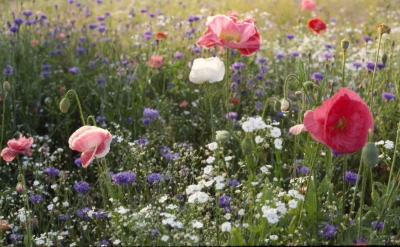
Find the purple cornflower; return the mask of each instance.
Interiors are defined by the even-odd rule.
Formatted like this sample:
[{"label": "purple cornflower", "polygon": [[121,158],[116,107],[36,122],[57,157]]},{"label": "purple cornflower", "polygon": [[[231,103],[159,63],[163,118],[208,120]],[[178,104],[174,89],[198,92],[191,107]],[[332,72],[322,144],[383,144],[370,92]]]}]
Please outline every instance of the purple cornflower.
[{"label": "purple cornflower", "polygon": [[330,44],[325,44],[325,46],[324,44],[325,48],[330,49],[332,49],[332,45]]},{"label": "purple cornflower", "polygon": [[351,64],[357,68],[357,69],[361,67],[362,65],[362,63],[358,61],[356,61]]},{"label": "purple cornflower", "polygon": [[360,236],[360,240],[358,242],[358,238],[356,238],[352,239],[352,242],[357,245],[358,244],[365,244],[365,238],[362,236]]},{"label": "purple cornflower", "polygon": [[129,118],[126,118],[126,122],[130,124],[131,122],[132,124],[133,120],[131,117],[127,117]]},{"label": "purple cornflower", "polygon": [[142,121],[143,124],[148,125],[151,123],[151,119],[149,118],[144,118]]},{"label": "purple cornflower", "polygon": [[160,147],[160,150],[159,150],[161,154],[165,154],[169,152],[170,150],[171,152],[171,148],[169,148],[169,147],[164,145],[161,149]]},{"label": "purple cornflower", "polygon": [[149,183],[154,184],[152,183],[157,183],[161,181],[163,177],[160,173],[152,173],[148,175],[147,179]]},{"label": "purple cornflower", "polygon": [[97,116],[96,118],[96,122],[105,122],[106,121],[106,117],[104,116]]},{"label": "purple cornflower", "polygon": [[68,219],[69,217],[70,216],[66,213],[67,214],[63,214],[59,215],[59,219],[60,221],[64,221]]},{"label": "purple cornflower", "polygon": [[92,30],[96,29],[98,26],[97,24],[91,23],[93,24],[88,24],[88,28]]},{"label": "purple cornflower", "polygon": [[156,228],[152,228],[150,234],[151,237],[155,237],[159,235],[159,230]]},{"label": "purple cornflower", "polygon": [[18,242],[23,240],[24,236],[23,234],[15,234],[13,233],[8,236],[10,237],[8,237],[11,242],[12,243],[14,244]]},{"label": "purple cornflower", "polygon": [[350,183],[355,184],[358,180],[358,174],[356,173],[354,173],[350,171],[346,171],[345,176],[345,180]]},{"label": "purple cornflower", "polygon": [[88,183],[84,181],[79,181],[81,182],[76,182],[74,186],[74,188],[78,193],[83,194],[87,192],[90,188]]},{"label": "purple cornflower", "polygon": [[187,17],[187,21],[190,22],[190,23],[194,21],[194,16],[190,15]]},{"label": "purple cornflower", "polygon": [[125,171],[127,172],[121,172],[117,174],[115,174],[111,176],[113,180],[113,184],[120,185],[131,184],[136,180],[136,176],[133,172],[129,171]]},{"label": "purple cornflower", "polygon": [[180,157],[179,153],[176,153],[176,152],[172,154],[170,153],[165,154],[164,158],[168,161],[171,160],[175,159]]},{"label": "purple cornflower", "polygon": [[237,187],[239,184],[238,180],[234,178],[235,179],[228,179],[227,181],[227,185],[231,187],[234,186],[232,187]]},{"label": "purple cornflower", "polygon": [[12,26],[9,28],[10,32],[14,33],[18,32],[19,29],[18,26]]},{"label": "purple cornflower", "polygon": [[148,143],[149,142],[147,138],[143,137],[139,139],[134,141],[136,143],[137,143],[142,147],[146,146]]},{"label": "purple cornflower", "polygon": [[371,41],[372,41],[372,38],[369,36],[363,36],[362,39],[363,40],[366,42]]},{"label": "purple cornflower", "polygon": [[83,54],[85,51],[85,49],[83,48],[79,48],[75,51],[79,54]]},{"label": "purple cornflower", "polygon": [[243,67],[244,69],[244,64],[241,62],[236,62],[232,64],[231,67],[232,70],[240,71]]},{"label": "purple cornflower", "polygon": [[30,10],[24,10],[22,11],[22,15],[23,15],[27,17],[31,16],[32,15],[32,11]]},{"label": "purple cornflower", "polygon": [[285,55],[282,53],[278,53],[274,56],[278,59],[280,59],[284,57]]},{"label": "purple cornflower", "polygon": [[87,213],[91,210],[87,207],[83,207],[85,208],[79,209],[77,211],[77,216],[81,218],[86,219],[88,218],[88,214]]},{"label": "purple cornflower", "polygon": [[295,37],[294,34],[287,34],[286,37],[287,39],[291,40]]},{"label": "purple cornflower", "polygon": [[157,110],[148,108],[145,108],[143,112],[143,115],[146,117],[155,118],[159,117],[159,114]]},{"label": "purple cornflower", "polygon": [[235,91],[237,89],[238,85],[238,84],[234,82],[235,83],[231,83],[230,87],[231,91]]},{"label": "purple cornflower", "polygon": [[342,154],[338,152],[332,149],[331,148],[331,152],[334,156],[338,156]]},{"label": "purple cornflower", "polygon": [[318,235],[322,236],[323,234],[324,238],[330,238],[334,237],[335,233],[339,228],[337,226],[331,225],[327,223],[324,223],[325,227],[318,232]]},{"label": "purple cornflower", "polygon": [[305,166],[300,165],[296,166],[296,173],[299,175],[306,176],[310,175],[310,169],[306,166]]},{"label": "purple cornflower", "polygon": [[98,77],[98,83],[100,83],[101,84],[106,82],[105,78],[101,75]]},{"label": "purple cornflower", "polygon": [[322,79],[323,81],[324,76],[323,74],[318,72],[314,72],[311,77],[311,80],[312,78],[315,82],[319,83]]},{"label": "purple cornflower", "polygon": [[42,71],[41,74],[43,77],[50,77],[52,74],[52,72],[50,71]]},{"label": "purple cornflower", "polygon": [[97,30],[98,32],[102,33],[106,31],[106,27],[104,26],[99,26]]},{"label": "purple cornflower", "polygon": [[267,62],[267,58],[261,57],[262,58],[258,58],[257,61],[257,62],[262,64],[266,62]]},{"label": "purple cornflower", "polygon": [[107,58],[102,58],[102,63],[106,63],[106,65],[109,61],[109,59]]},{"label": "purple cornflower", "polygon": [[226,117],[224,118],[228,118],[229,117],[231,119],[236,119],[237,117],[237,113],[235,112],[230,112],[224,116]]},{"label": "purple cornflower", "polygon": [[264,95],[264,90],[262,89],[259,89],[255,90],[254,94],[256,97],[260,97]]},{"label": "purple cornflower", "polygon": [[12,75],[13,71],[13,68],[9,65],[8,65],[4,68],[3,73],[5,75]]},{"label": "purple cornflower", "polygon": [[397,100],[396,99],[396,95],[386,92],[383,92],[381,96],[387,101]]},{"label": "purple cornflower", "polygon": [[177,59],[181,59],[183,55],[181,52],[177,51],[174,53],[174,58]]},{"label": "purple cornflower", "polygon": [[328,52],[324,52],[323,55],[323,56],[325,59],[329,59],[333,57],[333,55],[332,54]]},{"label": "purple cornflower", "polygon": [[[383,223],[382,221],[378,223],[377,230],[382,230],[384,226],[384,221]],[[375,228],[377,224],[377,221],[373,221],[371,224],[372,228]]]},{"label": "purple cornflower", "polygon": [[45,173],[51,176],[57,176],[60,172],[61,171],[53,167],[48,167],[50,168],[46,168],[44,171]]},{"label": "purple cornflower", "polygon": [[18,26],[22,25],[24,21],[22,20],[24,19],[19,18],[15,18],[14,21],[14,23]]},{"label": "purple cornflower", "polygon": [[222,195],[224,196],[219,196],[219,206],[222,207],[228,207],[230,204],[232,200],[233,199],[229,196],[226,196]]},{"label": "purple cornflower", "polygon": [[268,72],[268,68],[265,66],[260,66],[258,69],[259,73],[267,73]]},{"label": "purple cornflower", "polygon": [[81,166],[82,163],[81,158],[76,158],[74,162],[76,164],[74,165]]},{"label": "purple cornflower", "polygon": [[296,57],[300,56],[299,55],[299,52],[293,51],[295,52],[291,52],[291,56]]},{"label": "purple cornflower", "polygon": [[38,203],[43,201],[43,199],[41,195],[33,195],[29,197],[29,200],[33,203]]},{"label": "purple cornflower", "polygon": [[368,72],[373,72],[375,68],[375,63],[370,61],[367,61],[365,64],[365,68],[366,68]]},{"label": "purple cornflower", "polygon": [[48,70],[52,68],[52,65],[50,64],[43,64],[42,67],[43,70]]},{"label": "purple cornflower", "polygon": [[387,66],[381,62],[378,62],[377,65],[377,67],[379,70],[384,68]]},{"label": "purple cornflower", "polygon": [[68,72],[71,74],[75,74],[79,73],[79,69],[76,67],[71,67],[73,68],[69,68]]},{"label": "purple cornflower", "polygon": [[105,16],[97,16],[97,20],[100,21],[104,21],[105,20]]},{"label": "purple cornflower", "polygon": [[102,219],[110,217],[109,216],[109,214],[107,213],[103,213],[104,210],[102,209],[101,209],[97,210],[97,211],[93,213],[93,216],[98,219]]},{"label": "purple cornflower", "polygon": [[194,47],[196,48],[193,48],[192,52],[198,54],[202,53],[201,52],[201,49],[198,47]]},{"label": "purple cornflower", "polygon": [[262,74],[258,73],[255,77],[256,79],[260,80],[264,79],[264,76]]},{"label": "purple cornflower", "polygon": [[255,104],[255,108],[257,111],[261,111],[263,108],[263,102],[259,101],[256,101]]},{"label": "purple cornflower", "polygon": [[104,239],[105,240],[101,240],[98,244],[98,246],[102,247],[107,246],[109,246],[110,242]]}]

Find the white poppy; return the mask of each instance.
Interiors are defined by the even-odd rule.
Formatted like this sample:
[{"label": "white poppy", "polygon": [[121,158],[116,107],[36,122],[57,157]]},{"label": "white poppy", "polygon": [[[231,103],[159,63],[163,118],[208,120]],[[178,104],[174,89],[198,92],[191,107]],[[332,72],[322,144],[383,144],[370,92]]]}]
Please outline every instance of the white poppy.
[{"label": "white poppy", "polygon": [[190,81],[196,84],[202,84],[207,81],[211,83],[222,81],[224,77],[225,71],[225,67],[223,62],[217,57],[211,57],[206,59],[202,58],[198,58],[193,61],[193,63],[189,77]]}]

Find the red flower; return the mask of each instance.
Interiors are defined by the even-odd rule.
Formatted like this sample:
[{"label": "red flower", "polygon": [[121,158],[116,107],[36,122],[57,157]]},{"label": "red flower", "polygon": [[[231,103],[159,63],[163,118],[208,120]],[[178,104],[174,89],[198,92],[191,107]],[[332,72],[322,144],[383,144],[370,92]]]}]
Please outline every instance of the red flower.
[{"label": "red flower", "polygon": [[228,101],[230,101],[230,103],[234,104],[238,104],[239,103],[239,99],[237,98],[232,98]]},{"label": "red flower", "polygon": [[332,149],[340,153],[352,153],[362,148],[367,141],[369,129],[374,130],[373,116],[366,104],[358,94],[351,90],[344,88],[340,88],[338,92],[331,98],[323,102],[322,106],[317,107],[314,111],[309,110],[305,114],[303,122],[305,128],[311,135],[314,139],[325,144]]},{"label": "red flower", "polygon": [[14,139],[8,141],[7,143],[8,147],[3,149],[1,153],[2,158],[6,161],[10,162],[14,159],[17,154],[27,154],[30,156],[32,155],[32,151],[31,147],[34,141],[32,137],[26,138],[21,134],[18,140]]},{"label": "red flower", "polygon": [[155,36],[156,36],[157,39],[161,38],[166,39],[167,38],[167,34],[163,32],[157,32]]},{"label": "red flower", "polygon": [[218,45],[219,46],[224,46],[232,49],[236,49],[243,55],[248,56],[259,50],[261,45],[261,37],[258,30],[252,22],[237,22],[236,18],[232,16],[217,15],[209,18],[207,22],[207,28],[202,37],[198,40],[196,44],[208,48]]},{"label": "red flower", "polygon": [[301,4],[302,6],[301,11],[308,10],[312,11],[316,9],[316,7],[317,7],[315,2],[312,0],[303,0]]},{"label": "red flower", "polygon": [[323,31],[327,29],[325,22],[318,18],[313,18],[308,21],[308,29],[310,29],[314,31],[319,34],[320,34],[320,31]]}]

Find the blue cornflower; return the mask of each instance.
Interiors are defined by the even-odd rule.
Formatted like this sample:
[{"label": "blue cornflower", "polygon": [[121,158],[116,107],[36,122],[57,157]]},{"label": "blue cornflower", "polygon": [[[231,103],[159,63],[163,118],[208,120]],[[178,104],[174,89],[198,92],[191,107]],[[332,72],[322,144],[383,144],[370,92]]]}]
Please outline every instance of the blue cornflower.
[{"label": "blue cornflower", "polygon": [[22,15],[23,15],[27,17],[31,16],[32,15],[32,11],[30,10],[24,10],[22,11]]},{"label": "blue cornflower", "polygon": [[300,165],[296,166],[296,173],[303,176],[307,176],[310,175],[310,169],[306,166],[305,166]]},{"label": "blue cornflower", "polygon": [[294,51],[294,52],[291,53],[291,56],[296,57],[300,56],[299,55],[299,52]]},{"label": "blue cornflower", "polygon": [[287,39],[291,40],[295,37],[294,34],[287,34],[286,37]]},{"label": "blue cornflower", "polygon": [[159,235],[159,230],[156,228],[152,228],[150,234],[151,237],[155,237]]},{"label": "blue cornflower", "polygon": [[127,123],[132,123],[133,121],[134,120],[130,117],[126,118],[126,120]]},{"label": "blue cornflower", "polygon": [[257,61],[259,63],[263,63],[267,62],[267,58],[261,57],[262,58],[258,58]]},{"label": "blue cornflower", "polygon": [[234,186],[232,187],[237,187],[239,184],[238,180],[234,178],[235,179],[228,179],[227,181],[227,185],[231,187]]},{"label": "blue cornflower", "polygon": [[79,73],[79,69],[76,67],[71,67],[73,68],[69,68],[68,72],[71,74],[75,74]]},{"label": "blue cornflower", "polygon": [[149,118],[144,118],[142,121],[143,124],[148,125],[151,123],[151,119]]},{"label": "blue cornflower", "polygon": [[163,178],[163,176],[159,173],[152,173],[148,175],[147,179],[150,184],[151,182],[151,184],[160,182]]},{"label": "blue cornflower", "polygon": [[355,184],[358,180],[359,178],[358,179],[358,174],[356,173],[354,173],[350,171],[346,171],[345,175],[345,179],[347,182]]},{"label": "blue cornflower", "polygon": [[375,63],[370,61],[367,61],[365,64],[365,68],[368,70],[366,71],[373,72],[375,68]]},{"label": "blue cornflower", "polygon": [[29,197],[29,200],[33,203],[38,203],[43,201],[43,199],[41,195],[33,195]]},{"label": "blue cornflower", "polygon": [[75,51],[79,54],[83,54],[85,51],[85,49],[83,48],[79,48]]},{"label": "blue cornflower", "polygon": [[223,196],[225,195],[219,197],[219,206],[222,207],[228,207],[230,204],[232,200],[233,199],[229,196]]},{"label": "blue cornflower", "polygon": [[377,65],[377,67],[379,70],[384,68],[387,66],[381,62],[378,62]]},{"label": "blue cornflower", "polygon": [[334,236],[336,232],[339,228],[337,226],[331,225],[327,223],[324,223],[325,227],[321,230],[319,231],[318,235],[323,236],[325,237],[323,238],[330,238],[334,237]]},{"label": "blue cornflower", "polygon": [[334,156],[338,156],[342,154],[338,152],[332,149],[331,148],[331,152]]},{"label": "blue cornflower", "polygon": [[88,183],[84,181],[79,181],[81,182],[76,182],[74,186],[75,189],[78,193],[83,194],[87,192],[90,188]]},{"label": "blue cornflower", "polygon": [[136,180],[136,176],[133,172],[129,171],[125,171],[127,172],[122,172],[115,174],[111,176],[113,180],[113,184],[120,185],[130,184],[134,182]]},{"label": "blue cornflower", "polygon": [[183,55],[181,52],[177,51],[176,53],[175,51],[174,58],[177,59],[181,59]]},{"label": "blue cornflower", "polygon": [[105,240],[103,240],[98,243],[98,246],[103,247],[109,246],[110,242],[104,239]]},{"label": "blue cornflower", "polygon": [[256,101],[255,104],[255,108],[257,111],[261,111],[262,110],[264,105],[263,102],[259,101]]},{"label": "blue cornflower", "polygon": [[83,165],[82,164],[81,158],[76,158],[74,161],[75,165],[79,166]]},{"label": "blue cornflower", "polygon": [[322,79],[323,81],[324,76],[323,74],[318,72],[314,72],[311,77],[311,80],[312,78],[315,82],[319,83]]},{"label": "blue cornflower", "polygon": [[180,157],[179,153],[176,153],[176,152],[172,154],[170,153],[165,154],[164,158],[168,161],[168,160],[172,160]]},{"label": "blue cornflower", "polygon": [[278,53],[274,56],[278,59],[280,59],[284,57],[285,55],[281,53]]},{"label": "blue cornflower", "polygon": [[52,68],[52,65],[50,64],[43,64],[42,67],[43,70],[48,70]]},{"label": "blue cornflower", "polygon": [[143,114],[145,117],[156,118],[160,115],[159,114],[157,110],[148,108],[145,108],[143,112]]},{"label": "blue cornflower", "polygon": [[201,53],[201,49],[198,47],[194,47],[196,48],[193,48],[192,52],[197,54]]},{"label": "blue cornflower", "polygon": [[18,26],[12,26],[9,28],[10,32],[14,33],[18,32],[19,29]]},{"label": "blue cornflower", "polygon": [[61,171],[53,167],[48,167],[50,168],[47,168],[43,171],[47,174],[53,176],[57,176],[60,172]]},{"label": "blue cornflower", "polygon": [[43,77],[50,77],[52,74],[52,72],[50,71],[42,71],[41,74]]},{"label": "blue cornflower", "polygon": [[382,98],[383,98],[388,101],[396,100],[396,95],[386,92],[383,92],[382,94]]},{"label": "blue cornflower", "polygon": [[106,82],[105,78],[101,75],[99,76],[97,82],[98,80],[98,83],[102,84]]},{"label": "blue cornflower", "polygon": [[77,211],[77,216],[81,218],[86,219],[88,218],[88,214],[87,213],[91,210],[87,207],[83,207],[85,208],[79,209]]},{"label": "blue cornflower", "polygon": [[169,152],[170,150],[171,152],[171,148],[169,148],[169,147],[164,145],[161,149],[160,147],[160,150],[159,150],[161,154],[164,154]]},{"label": "blue cornflower", "polygon": [[64,221],[68,219],[69,217],[67,213],[65,214],[63,214],[59,215],[59,219],[60,221]]},{"label": "blue cornflower", "polygon": [[99,26],[97,30],[98,32],[102,33],[106,31],[106,27],[104,26]]},{"label": "blue cornflower", "polygon": [[102,209],[101,209],[97,210],[97,211],[93,213],[93,216],[98,219],[102,219],[110,217],[109,216],[109,214],[107,213],[103,213],[104,210]]},{"label": "blue cornflower", "polygon": [[[382,230],[384,226],[384,221],[383,223],[382,221],[378,223],[377,230]],[[371,224],[372,228],[375,228],[377,223],[377,221],[373,221]]]},{"label": "blue cornflower", "polygon": [[362,63],[358,61],[356,61],[351,64],[357,68],[357,69],[361,67],[362,65]]},{"label": "blue cornflower", "polygon": [[230,112],[224,116],[226,117],[224,118],[228,118],[229,117],[231,119],[236,119],[238,115],[237,114],[236,112]]},{"label": "blue cornflower", "polygon": [[92,30],[97,28],[99,26],[96,24],[88,24],[89,29],[91,29]]},{"label": "blue cornflower", "polygon": [[142,147],[146,146],[148,143],[149,142],[147,138],[143,137],[139,139],[134,141],[136,143],[137,143]]},{"label": "blue cornflower", "polygon": [[13,68],[9,65],[8,65],[4,68],[3,73],[5,75],[12,75],[13,71]]},{"label": "blue cornflower", "polygon": [[329,59],[333,57],[333,55],[332,54],[328,52],[324,52],[323,55],[323,56],[325,59]]},{"label": "blue cornflower", "polygon": [[106,117],[104,116],[97,116],[96,118],[96,122],[105,122],[106,121]]},{"label": "blue cornflower", "polygon": [[264,95],[264,90],[262,89],[259,89],[255,90],[254,94],[256,97],[260,97]]},{"label": "blue cornflower", "polygon": [[371,41],[372,41],[372,38],[369,36],[363,36],[362,39],[363,40],[366,42]]},{"label": "blue cornflower", "polygon": [[14,19],[14,23],[18,26],[22,25],[24,21],[23,20],[23,19],[17,17],[17,18]]},{"label": "blue cornflower", "polygon": [[234,70],[239,71],[244,68],[244,64],[241,62],[236,62],[231,65],[232,70]]},{"label": "blue cornflower", "polygon": [[332,49],[332,45],[330,44],[325,44],[325,46],[324,44],[325,48],[330,49]]}]

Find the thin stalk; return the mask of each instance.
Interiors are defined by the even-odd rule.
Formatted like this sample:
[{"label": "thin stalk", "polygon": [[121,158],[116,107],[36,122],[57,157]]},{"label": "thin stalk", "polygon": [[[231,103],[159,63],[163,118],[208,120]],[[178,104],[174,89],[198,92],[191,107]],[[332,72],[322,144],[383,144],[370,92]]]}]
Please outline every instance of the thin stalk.
[{"label": "thin stalk", "polygon": [[344,83],[345,77],[345,66],[346,54],[346,50],[344,49],[343,48],[342,64],[342,80],[341,87],[345,87],[345,81]]},{"label": "thin stalk", "polygon": [[[388,191],[391,186],[391,182],[393,175],[393,171],[395,166],[396,156],[396,152],[394,152],[393,156],[392,161],[390,172],[388,183]],[[397,146],[398,145],[400,130],[400,123],[399,121],[397,131],[396,140],[394,148],[395,151]]]},{"label": "thin stalk", "polygon": [[[212,134],[212,141],[215,141],[215,136],[216,134],[214,128],[213,110],[212,101],[212,97],[211,97],[209,89],[210,85],[209,84],[211,83],[206,83],[206,92],[208,100],[209,107],[210,113],[211,130]],[[228,117],[228,122],[230,121]]]},{"label": "thin stalk", "polygon": [[[226,48],[226,58],[225,71],[226,69],[225,78],[225,106],[226,114],[230,115],[229,114],[229,73],[228,75],[229,69],[229,48]],[[228,116],[227,127],[228,131],[230,131],[230,121]]]},{"label": "thin stalk", "polygon": [[2,121],[1,136],[0,143],[0,147],[2,147],[2,144],[4,136],[4,126],[5,116],[6,100],[8,93],[6,90],[5,95],[3,99],[3,106]]},{"label": "thin stalk", "polygon": [[346,184],[345,175],[347,168],[347,156],[345,153],[343,156],[344,159],[343,164],[343,178],[342,195],[342,204],[341,213],[344,214],[345,210],[345,198]]},{"label": "thin stalk", "polygon": [[373,100],[374,92],[374,83],[375,75],[377,67],[378,60],[380,47],[381,46],[382,34],[379,34],[378,47],[376,54],[374,68],[371,81],[371,97],[370,108],[371,108]]},{"label": "thin stalk", "polygon": [[358,240],[361,241],[361,229],[363,214],[364,199],[365,195],[365,190],[367,177],[368,167],[364,164],[363,168],[362,185],[361,193],[360,206],[360,210],[358,230]]},{"label": "thin stalk", "polygon": [[86,125],[85,122],[82,109],[79,99],[78,95],[77,94],[74,90],[70,89],[72,90],[70,90],[67,92],[65,97],[67,97],[70,92],[74,94],[77,102],[80,114],[81,120],[83,125]]}]

